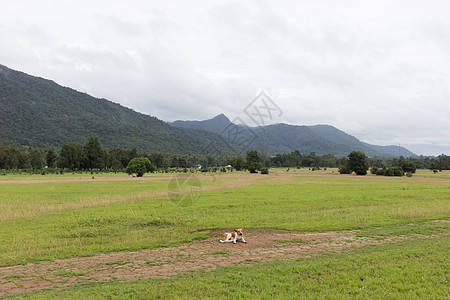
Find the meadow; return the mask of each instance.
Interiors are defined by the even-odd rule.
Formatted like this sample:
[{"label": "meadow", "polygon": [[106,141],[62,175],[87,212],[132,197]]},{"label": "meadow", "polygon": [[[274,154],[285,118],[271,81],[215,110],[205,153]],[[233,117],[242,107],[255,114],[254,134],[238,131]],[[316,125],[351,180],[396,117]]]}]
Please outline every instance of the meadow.
[{"label": "meadow", "polygon": [[[18,176],[3,176],[0,181],[0,267],[79,257],[92,256],[119,251],[137,251],[144,249],[177,246],[196,240],[209,238],[218,229],[230,229],[241,227],[250,230],[270,228],[301,232],[323,232],[357,230],[359,236],[431,235],[426,240],[418,239],[403,241],[393,244],[367,246],[347,252],[272,262],[251,263],[245,266],[229,266],[206,272],[202,271],[165,278],[130,281],[94,281],[62,290],[39,291],[27,295],[31,297],[70,297],[165,298],[173,294],[179,297],[231,297],[237,293],[244,298],[252,295],[260,298],[279,297],[346,297],[417,297],[444,298],[449,296],[445,286],[448,282],[448,235],[450,208],[450,172],[433,173],[421,170],[411,178],[341,175],[331,169],[325,171],[293,170],[289,171],[278,169],[266,175],[237,172],[222,174],[194,174],[185,182],[182,176],[177,178],[178,189],[173,193],[174,174],[148,174],[141,178],[134,178],[124,174],[108,175],[96,174],[94,179],[90,175]],[[226,287],[239,285],[239,291]],[[228,250],[216,253],[227,255]]]}]

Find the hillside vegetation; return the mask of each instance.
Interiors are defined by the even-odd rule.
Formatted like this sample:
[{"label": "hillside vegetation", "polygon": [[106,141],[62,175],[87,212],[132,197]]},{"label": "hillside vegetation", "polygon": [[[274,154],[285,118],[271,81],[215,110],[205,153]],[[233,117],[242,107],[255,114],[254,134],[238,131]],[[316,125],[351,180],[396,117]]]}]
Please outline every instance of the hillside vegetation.
[{"label": "hillside vegetation", "polygon": [[283,124],[276,124],[258,127],[248,127],[241,125],[232,123],[225,115],[221,114],[211,119],[200,121],[185,121],[177,120],[170,125],[181,128],[201,129],[222,135],[224,139],[228,138],[229,131],[237,127],[240,134],[239,138],[250,142],[246,145],[248,149],[255,149],[273,155],[281,153],[288,153],[298,150],[302,153],[308,154],[312,152],[320,155],[329,154],[340,156],[345,156],[354,151],[359,151],[363,152],[369,156],[417,156],[403,147],[395,146],[383,146],[373,145],[362,142],[356,138],[330,125],[320,125],[306,126]]},{"label": "hillside vegetation", "polygon": [[[119,147],[126,149],[136,148],[140,151],[169,153],[174,154],[224,154],[241,155],[249,150],[256,150],[272,155],[298,150],[302,153],[331,154],[345,157],[352,151],[361,151],[370,156],[416,156],[412,152],[398,146],[377,146],[364,143],[352,136],[330,125],[305,126],[282,124],[277,124],[260,127],[246,127],[232,123],[225,115],[221,114],[209,120],[199,121],[176,121],[170,125],[152,116],[146,115],[107,100],[93,97],[70,88],[60,86],[52,81],[28,75],[0,65],[0,142],[6,145],[29,146],[40,148],[59,147],[71,143],[83,143],[91,136],[97,137],[106,148]],[[239,132],[238,136],[233,136],[233,132]]]},{"label": "hillside vegetation", "polygon": [[52,81],[31,76],[24,73],[12,70],[0,65],[0,141],[8,145],[12,144],[45,148],[51,146],[59,147],[65,144],[77,142],[82,144],[90,136],[97,136],[102,144],[107,147],[135,148],[152,152],[157,151],[171,153],[201,153],[211,140],[220,147],[222,141],[215,135],[207,132],[191,130],[188,135],[183,131],[173,127],[154,117],[139,113],[105,99],[99,99],[66,87],[61,86]]}]

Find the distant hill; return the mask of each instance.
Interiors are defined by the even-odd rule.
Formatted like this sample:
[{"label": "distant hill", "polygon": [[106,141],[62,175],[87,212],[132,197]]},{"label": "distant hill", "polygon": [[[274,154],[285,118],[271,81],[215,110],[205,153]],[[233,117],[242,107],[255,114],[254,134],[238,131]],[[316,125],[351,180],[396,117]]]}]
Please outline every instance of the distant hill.
[{"label": "distant hill", "polygon": [[[212,154],[217,151],[221,154],[238,154],[245,155],[245,151],[252,149],[262,151],[270,155],[298,150],[303,153],[345,155],[354,150],[362,151],[371,156],[395,156],[399,154],[405,156],[415,156],[411,151],[395,146],[379,146],[367,144],[329,125],[306,126],[279,124],[250,128],[235,125],[223,114],[205,121],[176,121],[170,124],[151,116],[139,113],[105,99],[99,99],[73,89],[61,86],[52,81],[28,75],[0,65],[0,142],[9,145],[13,144],[43,148],[77,142],[84,144],[91,136],[98,137],[103,147],[107,148],[116,146],[127,149],[136,148],[140,151],[154,152],[158,151],[177,154]],[[238,131],[238,139],[229,141],[235,137]]]},{"label": "distant hill", "polygon": [[205,130],[215,133],[220,134],[232,123],[224,114],[220,114],[212,119],[201,121],[176,121],[171,124],[172,126],[182,128],[189,128]]},{"label": "distant hill", "polygon": [[[348,155],[352,151],[361,151],[370,156],[398,156],[398,154],[405,156],[414,156],[416,155],[403,147],[393,146],[382,146],[372,145],[362,142],[356,138],[330,125],[322,125],[306,126],[282,124],[275,124],[262,127],[242,128],[241,133],[242,136],[252,136],[252,142],[248,145],[247,149],[251,149],[262,150],[267,153],[273,155],[279,153],[286,153],[298,150],[302,153],[307,153],[314,152],[319,155],[328,154],[332,154],[340,156]],[[225,139],[226,129],[232,127],[231,122],[225,115],[221,114],[211,119],[202,121],[176,121],[170,124],[176,127],[201,129],[221,134]]]},{"label": "distant hill", "polygon": [[151,152],[157,151],[182,154],[189,153],[197,154],[202,153],[209,143],[213,142],[219,147],[226,149],[222,140],[215,134],[206,131],[175,128],[154,117],[139,113],[105,99],[99,99],[66,87],[61,86],[52,81],[28,75],[0,65],[0,141],[4,144],[11,144],[31,146],[43,148],[50,146],[61,146],[65,144],[74,142],[85,143],[92,136],[98,137],[103,147],[110,147],[117,146],[128,149],[135,147],[140,151],[145,150]]}]

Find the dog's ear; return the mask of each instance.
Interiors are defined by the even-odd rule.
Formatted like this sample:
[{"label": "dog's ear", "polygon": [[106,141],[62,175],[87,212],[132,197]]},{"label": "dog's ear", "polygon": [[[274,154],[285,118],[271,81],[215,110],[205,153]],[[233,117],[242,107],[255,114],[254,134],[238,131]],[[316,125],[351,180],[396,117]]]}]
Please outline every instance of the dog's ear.
[{"label": "dog's ear", "polygon": [[233,230],[236,232],[239,230],[237,229]]}]

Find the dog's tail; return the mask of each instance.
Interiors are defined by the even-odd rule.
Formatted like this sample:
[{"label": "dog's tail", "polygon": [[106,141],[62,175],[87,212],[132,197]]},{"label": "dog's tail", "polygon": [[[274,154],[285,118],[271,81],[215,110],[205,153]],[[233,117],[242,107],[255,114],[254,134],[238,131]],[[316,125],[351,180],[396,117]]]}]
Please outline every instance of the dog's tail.
[{"label": "dog's tail", "polygon": [[219,242],[223,243],[226,242],[221,239],[219,239]]}]

